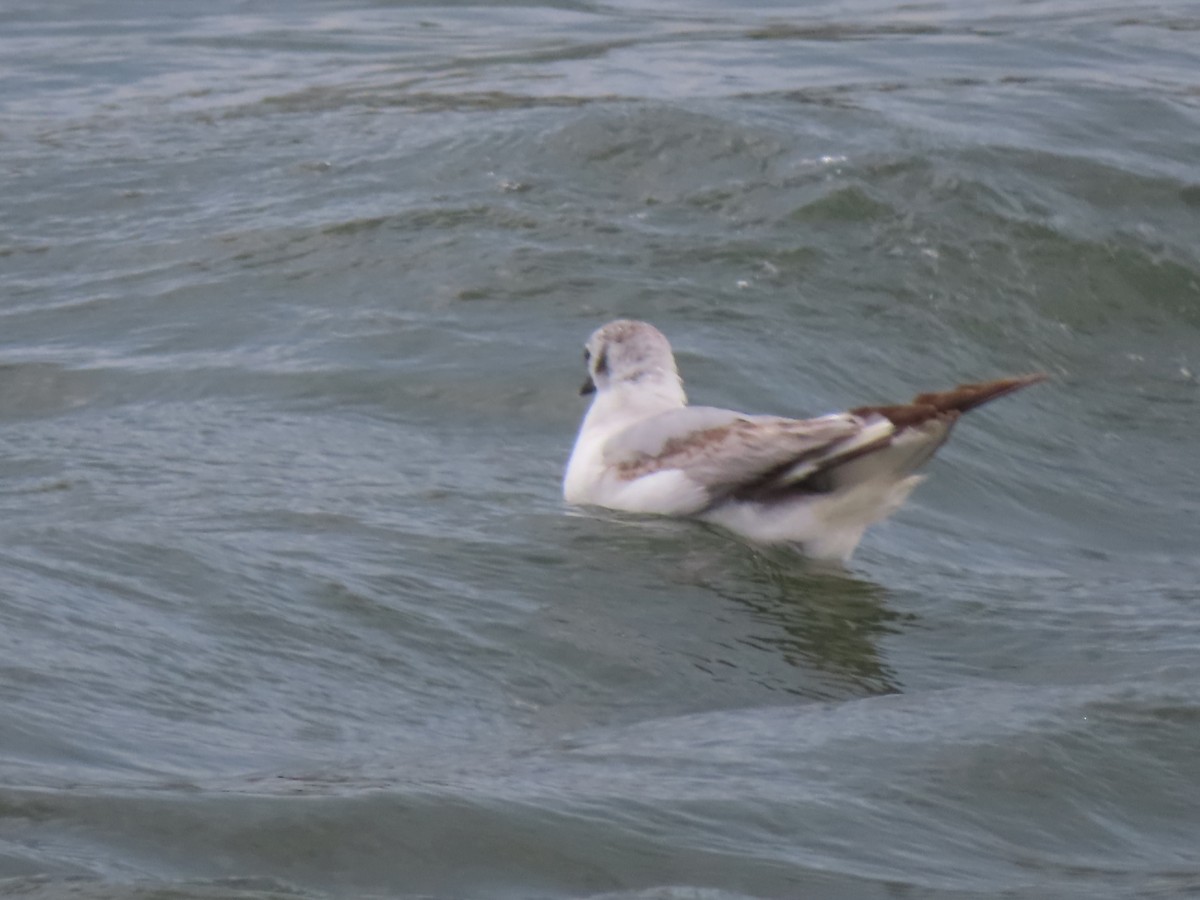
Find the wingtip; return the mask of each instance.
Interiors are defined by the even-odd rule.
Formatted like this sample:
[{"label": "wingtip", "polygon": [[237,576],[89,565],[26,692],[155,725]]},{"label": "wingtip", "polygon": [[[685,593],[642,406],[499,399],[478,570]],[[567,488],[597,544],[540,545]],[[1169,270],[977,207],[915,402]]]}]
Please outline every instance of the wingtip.
[{"label": "wingtip", "polygon": [[983,388],[994,386],[999,387],[1006,386],[1011,390],[1015,390],[1048,380],[1051,376],[1047,372],[1033,372],[1026,374],[959,386],[960,388],[971,387]]},{"label": "wingtip", "polygon": [[1048,379],[1049,375],[1043,371],[1022,375],[980,382],[962,384],[947,391],[926,393],[917,396],[911,403],[932,406],[940,412],[966,412],[994,400]]},{"label": "wingtip", "polygon": [[850,411],[857,415],[879,414],[888,419],[899,429],[913,426],[936,417],[953,418],[986,403],[1048,379],[1049,375],[1043,371],[989,381],[962,384],[947,391],[922,393],[908,403],[888,406],[875,406],[859,407]]}]

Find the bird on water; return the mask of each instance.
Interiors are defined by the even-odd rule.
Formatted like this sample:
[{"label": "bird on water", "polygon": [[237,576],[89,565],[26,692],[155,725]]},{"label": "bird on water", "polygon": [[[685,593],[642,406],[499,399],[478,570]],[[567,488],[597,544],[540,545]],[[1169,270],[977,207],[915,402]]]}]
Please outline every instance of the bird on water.
[{"label": "bird on water", "polygon": [[597,329],[586,342],[587,379],[580,393],[593,395],[567,465],[562,489],[566,502],[638,513],[695,518],[722,526],[756,543],[793,545],[814,559],[847,563],[867,527],[886,518],[902,505],[924,476],[914,474],[945,442],[961,413],[1046,379],[1039,373],[962,385],[945,391],[920,394],[907,404],[867,406],[810,419],[755,415],[711,407],[689,406],[670,344],[654,325],[636,320],[616,320]]}]

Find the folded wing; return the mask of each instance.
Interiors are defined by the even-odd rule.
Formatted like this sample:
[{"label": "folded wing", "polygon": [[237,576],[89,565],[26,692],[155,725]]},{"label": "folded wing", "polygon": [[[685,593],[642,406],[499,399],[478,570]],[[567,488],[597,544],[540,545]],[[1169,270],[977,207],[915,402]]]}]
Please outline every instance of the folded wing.
[{"label": "folded wing", "polygon": [[906,405],[858,407],[848,412],[804,420],[764,416],[751,416],[712,407],[681,407],[644,420],[610,438],[604,449],[604,461],[625,482],[664,472],[677,472],[704,491],[709,506],[731,497],[750,500],[769,500],[798,491],[828,491],[845,482],[874,477],[900,478],[914,471],[929,458],[945,439],[959,414],[1045,379],[1041,373],[986,382],[961,385],[948,391],[922,394]]},{"label": "folded wing", "polygon": [[704,489],[711,504],[738,493],[784,490],[820,472],[887,444],[896,428],[884,415],[844,413],[805,420],[748,415],[706,407],[685,407],[648,418],[611,438],[604,448],[604,460],[626,481],[675,469]]}]

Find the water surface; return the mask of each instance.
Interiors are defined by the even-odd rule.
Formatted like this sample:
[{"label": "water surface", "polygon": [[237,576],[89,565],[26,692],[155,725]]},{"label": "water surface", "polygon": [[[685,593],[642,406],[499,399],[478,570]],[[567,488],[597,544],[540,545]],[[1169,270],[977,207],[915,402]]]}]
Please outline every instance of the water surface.
[{"label": "water surface", "polygon": [[[1200,19],[1190,3],[1003,2],[982,7],[881,3],[294,3],[102,3],[8,4],[0,24],[0,896],[110,898],[556,898],[1187,897],[1200,889],[1199,485],[1195,473],[1200,355]],[[622,314],[652,320],[672,338],[693,400],[761,412],[813,414],[987,377],[1044,368],[1054,380],[966,419],[906,509],[866,538],[848,573],[830,574],[703,527],[565,510],[557,483],[580,416],[581,343],[595,326]]]}]

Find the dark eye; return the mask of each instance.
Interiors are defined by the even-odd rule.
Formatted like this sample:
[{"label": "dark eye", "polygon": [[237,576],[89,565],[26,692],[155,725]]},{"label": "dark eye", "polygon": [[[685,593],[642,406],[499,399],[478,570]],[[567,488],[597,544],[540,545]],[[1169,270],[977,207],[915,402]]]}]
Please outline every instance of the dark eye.
[{"label": "dark eye", "polygon": [[586,365],[589,361],[590,363],[591,355],[590,350],[585,348],[583,352],[583,358]]}]

